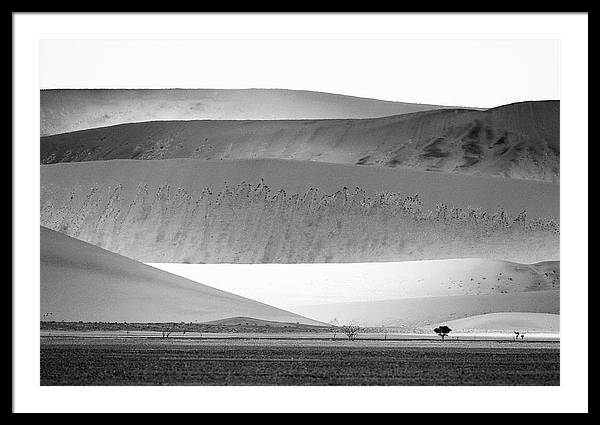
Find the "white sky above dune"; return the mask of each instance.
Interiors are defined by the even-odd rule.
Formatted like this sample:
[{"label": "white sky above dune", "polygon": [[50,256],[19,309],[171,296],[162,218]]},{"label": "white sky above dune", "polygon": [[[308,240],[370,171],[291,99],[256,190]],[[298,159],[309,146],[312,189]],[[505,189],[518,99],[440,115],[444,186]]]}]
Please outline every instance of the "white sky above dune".
[{"label": "white sky above dune", "polygon": [[560,98],[560,43],[555,40],[263,40],[235,40],[41,40],[40,45],[40,85],[41,89],[60,88],[275,88],[311,90],[395,101],[460,106],[491,107],[518,101]]}]

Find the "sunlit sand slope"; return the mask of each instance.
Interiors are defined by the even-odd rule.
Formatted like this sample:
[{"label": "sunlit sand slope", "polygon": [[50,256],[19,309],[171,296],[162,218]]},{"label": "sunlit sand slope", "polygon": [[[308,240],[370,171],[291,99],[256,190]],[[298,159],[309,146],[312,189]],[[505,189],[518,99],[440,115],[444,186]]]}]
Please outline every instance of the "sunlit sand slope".
[{"label": "sunlit sand slope", "polygon": [[326,304],[349,302],[371,301],[432,296],[488,295],[560,289],[560,261],[553,261],[531,264],[524,264],[477,258],[440,260],[392,262],[308,264],[195,264],[150,263],[154,267],[194,280],[200,279],[210,286],[269,304],[287,308],[303,305]]},{"label": "sunlit sand slope", "polygon": [[359,120],[237,121],[160,121],[129,124],[44,137],[41,141],[40,161],[44,164],[115,159],[151,159],[192,158],[200,160],[259,159],[287,159],[390,168],[406,167],[419,170],[549,181],[559,181],[559,101],[516,103],[484,111],[462,110],[438,110],[373,119]]},{"label": "sunlit sand slope", "polygon": [[245,298],[209,287],[146,265],[48,229],[40,227],[41,258],[40,315],[43,320],[158,322],[201,322],[240,316],[246,316],[264,320],[310,324],[319,324],[313,320]]},{"label": "sunlit sand slope", "polygon": [[[189,160],[109,161],[41,166],[41,225],[144,262],[239,263],[359,262],[484,257],[527,263],[558,259],[558,184],[472,177],[402,170],[390,170],[294,161],[253,161],[209,162]],[[226,179],[232,184],[223,186]]]},{"label": "sunlit sand slope", "polygon": [[448,326],[455,332],[503,332],[518,331],[519,333],[536,332],[550,332],[557,333],[560,329],[560,315],[556,314],[515,312],[511,313],[504,312],[479,315],[445,322],[444,324]]},{"label": "sunlit sand slope", "polygon": [[427,325],[438,324],[452,320],[465,318],[482,314],[506,312],[522,312],[556,314],[560,314],[560,301],[559,290],[547,290],[515,293],[488,295],[469,295],[409,298],[392,300],[333,304],[295,307],[292,311],[326,322],[336,319],[342,323],[354,323],[364,326],[378,326],[383,325],[411,329],[416,329]]},{"label": "sunlit sand slope", "polygon": [[190,120],[194,119],[225,120],[325,119],[338,118],[371,118],[444,108],[444,106],[395,102],[326,93],[296,90],[268,89],[185,89],[123,90],[119,89],[91,90],[42,90],[40,94],[41,118],[41,136],[104,126],[134,122],[156,120]]}]

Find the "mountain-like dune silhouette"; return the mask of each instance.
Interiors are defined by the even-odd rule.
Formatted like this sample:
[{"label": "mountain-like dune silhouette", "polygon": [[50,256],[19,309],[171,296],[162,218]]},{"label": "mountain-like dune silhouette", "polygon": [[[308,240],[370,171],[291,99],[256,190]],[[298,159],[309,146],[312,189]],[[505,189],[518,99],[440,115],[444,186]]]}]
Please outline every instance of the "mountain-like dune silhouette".
[{"label": "mountain-like dune silhouette", "polygon": [[160,270],[40,226],[41,264],[41,296],[40,317],[56,321],[64,320],[69,321],[188,322],[203,322],[241,316],[247,316],[262,320],[319,325],[316,321],[264,304],[210,287]]},{"label": "mountain-like dune silhouette", "polygon": [[[405,170],[364,169],[355,166],[289,161],[233,161],[215,162],[187,160],[136,161],[129,160],[58,164],[41,167],[41,225],[144,262],[240,263],[354,262],[416,260],[449,258],[486,257],[528,263],[558,258],[559,235],[558,222],[558,185],[538,182],[439,174]],[[212,183],[233,177],[252,182],[216,187]],[[341,182],[358,184],[353,190],[335,185]],[[255,179],[264,171],[268,181]],[[383,174],[386,178],[371,178],[372,173]],[[271,182],[284,190],[270,190]],[[291,186],[299,192],[288,192]]]},{"label": "mountain-like dune silhouette", "polygon": [[449,109],[423,112],[375,119],[347,120],[245,121],[158,121],[121,125],[45,137],[41,139],[41,164],[116,159],[155,159],[192,158],[201,160],[262,159],[285,159],[393,168],[398,167],[472,175],[495,176],[546,181],[559,181],[559,101],[517,103],[483,111]]},{"label": "mountain-like dune silhouette", "polygon": [[251,120],[372,118],[445,108],[445,106],[396,102],[319,92],[298,90],[268,89],[55,89],[40,91],[41,136],[134,122],[162,120]]},{"label": "mountain-like dune silhouette", "polygon": [[238,330],[242,330],[246,328],[250,329],[263,328],[279,329],[284,328],[293,329],[297,329],[297,331],[310,331],[327,325],[323,323],[319,325],[310,325],[294,322],[278,322],[259,319],[248,317],[232,317],[230,318],[222,319],[206,322],[206,324],[232,328]]}]

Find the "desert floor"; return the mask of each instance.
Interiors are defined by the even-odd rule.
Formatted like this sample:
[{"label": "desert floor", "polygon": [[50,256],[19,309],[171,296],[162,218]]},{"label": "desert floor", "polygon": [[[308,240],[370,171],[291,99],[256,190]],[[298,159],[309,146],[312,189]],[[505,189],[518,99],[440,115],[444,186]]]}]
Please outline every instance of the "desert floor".
[{"label": "desert floor", "polygon": [[158,335],[122,335],[108,332],[93,334],[42,331],[40,385],[559,385],[559,343],[557,339],[512,341],[508,335],[500,339],[466,335],[449,337],[443,342],[433,336],[389,334],[386,341],[379,334],[363,334],[353,342],[338,334],[335,340],[328,334],[301,337],[293,334],[263,336],[240,334],[233,335],[215,334],[180,336],[162,338]]}]

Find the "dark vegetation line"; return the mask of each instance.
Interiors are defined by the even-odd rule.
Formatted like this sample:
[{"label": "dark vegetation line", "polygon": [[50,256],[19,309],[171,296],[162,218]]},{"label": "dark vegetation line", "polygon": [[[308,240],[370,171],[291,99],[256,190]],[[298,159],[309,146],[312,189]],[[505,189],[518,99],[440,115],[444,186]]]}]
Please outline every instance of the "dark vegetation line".
[{"label": "dark vegetation line", "polygon": [[269,322],[230,325],[192,322],[157,322],[153,323],[145,322],[140,323],[118,322],[95,322],[73,321],[50,321],[44,320],[40,322],[40,330],[71,331],[79,331],[83,332],[94,331],[133,331],[156,332],[163,333],[163,337],[172,336],[185,336],[185,334],[190,332],[199,333],[245,333],[249,332],[258,333],[286,333],[309,332],[322,333],[331,331],[331,327],[327,326],[317,326],[294,323],[267,323]]}]

